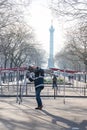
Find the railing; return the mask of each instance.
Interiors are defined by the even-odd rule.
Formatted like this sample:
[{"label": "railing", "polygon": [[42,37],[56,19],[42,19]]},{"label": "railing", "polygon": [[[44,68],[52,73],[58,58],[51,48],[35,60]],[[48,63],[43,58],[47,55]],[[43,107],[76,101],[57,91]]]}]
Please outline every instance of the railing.
[{"label": "railing", "polygon": [[[65,97],[63,96],[68,97],[86,97],[87,95],[87,87],[79,86],[81,87],[75,87],[71,85],[72,86],[68,85],[64,85],[66,86],[58,84],[58,85],[57,89],[56,86],[53,90],[52,85],[53,84],[45,84],[45,86],[41,94],[41,96],[46,97],[55,97],[53,98],[60,97]],[[20,95],[21,96],[30,97],[28,96],[33,97],[35,97],[35,91],[34,84],[32,83],[28,83],[30,84],[22,85],[23,84],[16,85],[18,84],[6,85],[7,84],[0,85],[0,97],[4,97],[6,96],[11,97],[15,97]]]},{"label": "railing", "polygon": [[[33,84],[31,83],[27,84],[26,79],[26,68],[14,68],[10,69],[1,69],[0,74],[0,97],[6,97],[4,96],[11,97],[17,97],[17,101],[19,97],[28,97],[30,96],[35,97],[35,89]],[[55,99],[57,97],[86,97],[87,95],[87,83],[85,83],[74,80],[74,77],[71,81],[70,79],[71,84],[65,84],[65,81],[68,82],[68,78],[64,76],[62,76],[63,80],[63,84],[58,83],[58,87],[53,89],[52,88],[52,84],[45,84],[45,87],[41,94],[41,96],[46,97],[53,97]],[[65,72],[66,71],[62,72],[65,73]],[[60,77],[61,76],[57,77],[60,78]],[[4,79],[3,77],[4,75]],[[20,81],[21,79],[21,83]]]}]

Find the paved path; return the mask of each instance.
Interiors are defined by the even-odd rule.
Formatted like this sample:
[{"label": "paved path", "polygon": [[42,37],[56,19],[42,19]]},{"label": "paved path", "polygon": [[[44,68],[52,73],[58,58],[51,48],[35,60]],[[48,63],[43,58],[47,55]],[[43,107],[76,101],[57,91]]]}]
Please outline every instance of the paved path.
[{"label": "paved path", "polygon": [[[64,100],[63,98],[56,98],[56,99],[44,97],[42,98],[44,106],[43,110],[37,110],[33,109],[36,107],[36,102],[35,98],[30,98],[30,97],[28,98],[23,98],[23,102],[20,105],[17,103],[15,98],[0,98],[0,130],[87,130],[87,99],[75,98],[70,99],[70,98]],[[64,103],[65,100],[65,105]]]}]

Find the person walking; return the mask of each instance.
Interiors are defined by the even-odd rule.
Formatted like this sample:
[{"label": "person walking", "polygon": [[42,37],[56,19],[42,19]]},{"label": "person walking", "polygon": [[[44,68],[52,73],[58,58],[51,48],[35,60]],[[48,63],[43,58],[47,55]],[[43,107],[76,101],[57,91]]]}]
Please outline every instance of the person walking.
[{"label": "person walking", "polygon": [[[31,82],[34,81],[35,89],[36,96],[37,106],[35,109],[37,109],[42,110],[43,106],[40,94],[41,94],[42,89],[43,91],[44,85],[44,70],[39,67],[35,67],[29,66],[28,71],[29,69],[30,74],[29,79]],[[31,74],[33,71],[34,75],[32,76]]]}]

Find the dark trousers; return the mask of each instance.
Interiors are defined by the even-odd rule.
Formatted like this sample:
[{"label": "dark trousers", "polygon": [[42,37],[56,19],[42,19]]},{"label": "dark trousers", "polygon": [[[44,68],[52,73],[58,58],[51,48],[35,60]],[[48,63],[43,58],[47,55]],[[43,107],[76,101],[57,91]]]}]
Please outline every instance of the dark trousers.
[{"label": "dark trousers", "polygon": [[40,95],[42,89],[43,88],[39,87],[35,89],[36,95],[36,99],[38,107],[41,107],[42,105],[42,101]]},{"label": "dark trousers", "polygon": [[53,83],[53,88],[56,87],[57,87],[57,83]]}]

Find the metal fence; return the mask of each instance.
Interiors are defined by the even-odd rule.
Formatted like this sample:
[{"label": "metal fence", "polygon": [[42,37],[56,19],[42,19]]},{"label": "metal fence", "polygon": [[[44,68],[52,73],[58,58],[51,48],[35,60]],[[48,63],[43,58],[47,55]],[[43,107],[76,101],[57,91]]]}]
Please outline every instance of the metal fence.
[{"label": "metal fence", "polygon": [[[16,69],[8,70],[10,69],[0,71],[0,97],[16,97],[18,102],[19,97],[21,100],[22,98],[23,97],[35,97],[35,91],[34,84],[32,83],[27,82],[26,79],[26,72],[25,68],[20,69],[18,68]],[[62,76],[63,80],[63,82],[61,85],[59,81],[56,88],[55,86],[54,90],[52,87],[52,83],[50,84],[45,84],[45,86],[41,94],[41,96],[46,97],[53,97],[55,99],[57,97],[64,97],[62,98],[68,97],[66,98],[71,97],[75,98],[77,97],[82,98],[80,97],[85,98],[87,97],[87,83],[84,83],[77,80],[71,79],[69,84],[66,84],[66,82],[68,79],[68,78],[64,76],[66,75]],[[59,77],[60,79],[60,74]]]}]

